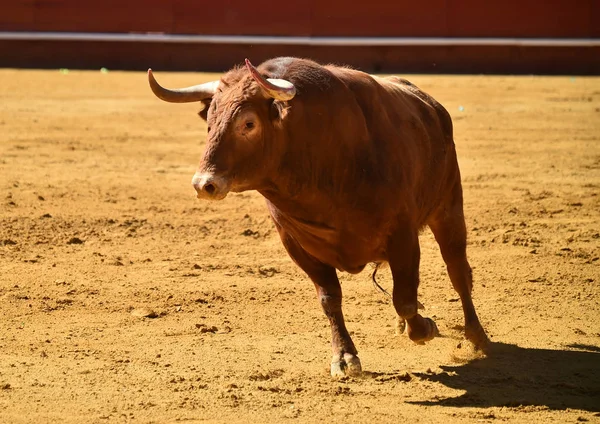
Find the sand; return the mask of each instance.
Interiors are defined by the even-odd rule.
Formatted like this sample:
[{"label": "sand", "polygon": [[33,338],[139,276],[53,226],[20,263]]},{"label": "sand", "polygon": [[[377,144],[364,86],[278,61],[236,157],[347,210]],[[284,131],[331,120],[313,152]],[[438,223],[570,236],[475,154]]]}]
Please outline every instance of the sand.
[{"label": "sand", "polygon": [[[0,78],[0,423],[208,422],[479,423],[600,422],[600,77],[407,76],[447,107],[453,117],[465,197],[465,212],[469,234],[468,254],[474,270],[474,300],[482,322],[493,342],[488,357],[475,356],[462,336],[462,310],[429,229],[421,235],[422,254],[420,300],[425,306],[424,315],[435,318],[442,335],[422,347],[395,333],[395,314],[389,298],[373,287],[368,270],[358,275],[341,274],[347,323],[360,354],[365,376],[335,380],[329,376],[330,331],[311,282],[287,257],[258,192],[232,194],[220,202],[199,202],[190,183],[205,144],[206,124],[197,116],[198,104],[172,105],[161,102],[150,93],[144,73],[77,71],[68,72],[3,69]],[[192,85],[213,79],[216,75],[156,72],[166,86]],[[389,290],[392,284],[389,269],[380,273],[380,284]]]}]

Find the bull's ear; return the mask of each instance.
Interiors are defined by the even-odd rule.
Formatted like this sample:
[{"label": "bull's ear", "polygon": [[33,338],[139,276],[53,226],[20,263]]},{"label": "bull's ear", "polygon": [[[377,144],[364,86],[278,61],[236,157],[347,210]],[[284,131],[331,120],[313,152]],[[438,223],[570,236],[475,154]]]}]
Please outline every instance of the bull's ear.
[{"label": "bull's ear", "polygon": [[203,108],[198,114],[204,121],[207,121],[208,110],[209,110],[212,99],[212,98],[213,97],[202,100],[201,101],[204,107]]},{"label": "bull's ear", "polygon": [[271,109],[271,119],[274,121],[280,122],[284,120],[287,115],[289,111],[290,107],[287,101],[272,100]]}]

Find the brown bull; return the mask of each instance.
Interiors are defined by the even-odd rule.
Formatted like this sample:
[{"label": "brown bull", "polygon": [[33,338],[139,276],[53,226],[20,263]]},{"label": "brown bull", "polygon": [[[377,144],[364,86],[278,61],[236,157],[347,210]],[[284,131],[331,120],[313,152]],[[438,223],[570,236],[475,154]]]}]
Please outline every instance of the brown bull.
[{"label": "brown bull", "polygon": [[308,60],[293,58],[276,58],[263,63],[256,69],[246,59],[246,67],[234,68],[217,81],[177,90],[168,90],[158,84],[149,69],[150,86],[158,97],[169,102],[203,102],[206,108],[201,114],[208,124],[207,147],[192,183],[200,199],[222,200],[230,191],[258,190],[266,199],[268,208],[286,250],[297,265],[306,272],[316,286],[318,297],[331,326],[333,355],[331,369],[332,376],[361,374],[361,366],[355,346],[346,328],[342,312],[342,292],[335,269],[357,274],[370,262],[388,262],[393,276],[393,304],[400,318],[406,320],[408,337],[421,344],[437,335],[436,325],[431,319],[422,317],[417,310],[420,253],[418,233],[426,225],[430,227],[439,245],[453,285],[460,296],[464,312],[466,337],[479,348],[484,348],[488,339],[479,321],[471,298],[472,276],[466,253],[466,235],[461,184],[450,115],[439,103],[406,80],[395,77],[381,78],[343,67],[323,66]]}]

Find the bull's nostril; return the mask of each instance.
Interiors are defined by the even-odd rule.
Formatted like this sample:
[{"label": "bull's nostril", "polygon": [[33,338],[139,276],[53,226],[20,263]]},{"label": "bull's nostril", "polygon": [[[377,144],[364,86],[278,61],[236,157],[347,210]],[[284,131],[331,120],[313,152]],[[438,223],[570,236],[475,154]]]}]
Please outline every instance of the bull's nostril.
[{"label": "bull's nostril", "polygon": [[205,193],[206,192],[211,195],[215,194],[216,188],[212,183],[209,183],[204,186]]}]

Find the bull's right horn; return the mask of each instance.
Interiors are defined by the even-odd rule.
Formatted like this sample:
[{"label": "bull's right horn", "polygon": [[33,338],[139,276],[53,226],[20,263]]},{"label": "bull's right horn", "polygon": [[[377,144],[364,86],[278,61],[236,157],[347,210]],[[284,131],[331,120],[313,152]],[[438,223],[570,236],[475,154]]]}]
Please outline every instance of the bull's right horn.
[{"label": "bull's right horn", "polygon": [[286,101],[293,99],[296,94],[296,88],[291,82],[281,79],[265,79],[247,58],[245,60],[246,66],[252,77],[269,96],[277,100]]},{"label": "bull's right horn", "polygon": [[150,87],[155,95],[163,101],[174,103],[181,103],[202,101],[202,100],[213,97],[219,85],[220,81],[218,80],[184,88],[176,89],[166,89],[159,84],[154,77],[151,69],[148,69],[148,78]]}]

